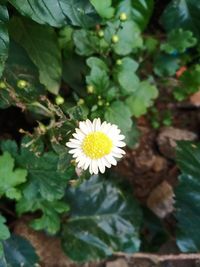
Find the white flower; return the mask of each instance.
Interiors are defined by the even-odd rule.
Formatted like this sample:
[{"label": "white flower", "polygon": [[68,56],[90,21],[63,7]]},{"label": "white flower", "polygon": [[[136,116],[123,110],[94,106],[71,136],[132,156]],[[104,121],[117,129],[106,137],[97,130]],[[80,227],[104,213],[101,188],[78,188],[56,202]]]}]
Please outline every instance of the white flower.
[{"label": "white flower", "polygon": [[92,120],[94,121],[92,122],[88,119],[79,123],[79,128],[76,128],[76,131],[73,135],[74,138],[70,139],[65,145],[70,148],[69,153],[73,155],[73,157],[77,163],[78,168],[81,168],[85,170],[89,168],[89,172],[92,174],[97,174],[100,170],[101,174],[105,172],[105,167],[109,168],[113,165],[117,164],[116,158],[121,158],[126,152],[120,148],[126,145],[122,140],[126,137],[119,132],[121,132],[116,125],[105,122],[105,121],[101,124],[100,118]]}]

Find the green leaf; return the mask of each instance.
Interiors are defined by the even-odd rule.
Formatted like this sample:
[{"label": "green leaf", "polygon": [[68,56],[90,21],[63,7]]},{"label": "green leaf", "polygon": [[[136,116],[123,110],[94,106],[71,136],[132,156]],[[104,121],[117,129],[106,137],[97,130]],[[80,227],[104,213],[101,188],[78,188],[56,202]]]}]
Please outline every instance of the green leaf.
[{"label": "green leaf", "polygon": [[179,64],[180,60],[172,55],[164,54],[158,54],[155,58],[154,66],[154,70],[155,74],[161,77],[169,76],[173,76],[179,68]]},{"label": "green leaf", "polygon": [[111,8],[112,2],[111,0],[100,0],[102,1],[96,0],[90,0],[90,1],[98,13],[102,18],[109,19],[113,17],[115,9],[112,6]]},{"label": "green leaf", "polygon": [[139,85],[137,89],[131,96],[126,99],[126,103],[128,106],[131,112],[135,117],[139,117],[147,112],[147,108],[152,105],[152,100],[158,97],[158,92],[157,88],[153,85],[152,85],[147,81],[142,81]]},{"label": "green leaf", "polygon": [[85,30],[86,29],[82,29],[80,30],[76,30],[73,35],[73,38],[76,49],[76,53],[83,56],[89,56],[97,52],[98,52],[98,48],[99,40],[98,36],[93,32]]},{"label": "green leaf", "polygon": [[177,243],[182,252],[198,252],[200,248],[200,237],[199,233],[200,221],[200,208],[199,204],[200,184],[200,144],[193,144],[190,142],[180,142],[178,145],[177,156],[177,160],[183,174],[179,178],[179,184],[176,188],[176,217],[178,221],[177,226]]},{"label": "green leaf", "polygon": [[173,30],[169,33],[167,38],[167,42],[162,44],[161,46],[161,50],[162,50],[165,52],[170,54],[174,52],[183,53],[185,52],[187,48],[193,47],[197,43],[197,39],[193,37],[193,33],[190,31],[184,31],[181,29],[176,29],[174,30]]},{"label": "green leaf", "polygon": [[113,183],[101,177],[93,176],[88,181],[84,181],[78,188],[72,188],[66,192],[66,200],[71,204],[71,215],[66,224],[63,225],[62,236],[62,244],[65,252],[73,260],[81,262],[86,261],[96,260],[110,256],[115,252],[119,251],[130,252],[134,252],[138,251],[140,243],[139,236],[139,229],[141,221],[141,212],[135,200],[124,195],[120,189]]},{"label": "green leaf", "polygon": [[57,94],[59,90],[60,85],[61,73],[61,53],[57,41],[57,37],[52,27],[42,26],[35,23],[24,18],[15,17],[11,20],[9,28],[11,35],[26,51],[33,62],[37,67],[39,72],[40,82],[45,85],[48,90],[52,93]]},{"label": "green leaf", "polygon": [[118,14],[125,12],[129,18],[130,18],[137,23],[141,30],[144,30],[146,27],[149,21],[153,11],[154,4],[154,0],[122,0],[118,6]]},{"label": "green leaf", "polygon": [[111,38],[115,33],[118,37],[119,37],[119,41],[115,44],[113,44],[113,48],[116,54],[125,56],[126,55],[130,54],[134,49],[139,48],[141,47],[143,43],[140,30],[138,26],[132,21],[126,21],[121,25],[116,34],[116,30],[115,28],[116,24],[111,23],[107,24],[109,25],[108,29],[105,30],[105,38],[107,35],[109,43]]},{"label": "green leaf", "polygon": [[86,81],[88,85],[92,85],[94,88],[95,93],[100,94],[101,94],[104,92],[106,92],[110,84],[110,80],[106,70],[95,64],[93,64],[91,70],[90,75],[86,76]]},{"label": "green leaf", "polygon": [[5,224],[6,220],[5,219],[1,214],[0,216],[0,258],[3,257],[4,251],[3,253],[3,248],[2,241],[3,241],[9,238],[10,237],[10,233],[8,228]]},{"label": "green leaf", "polygon": [[20,266],[26,267],[35,266],[38,264],[39,260],[34,248],[30,243],[29,241],[21,237],[16,235],[12,235],[10,239],[6,240],[3,244],[4,250],[4,259],[0,259],[0,266],[5,267],[3,266],[14,267],[22,267]]},{"label": "green leaf", "polygon": [[41,24],[47,24],[56,27],[60,27],[65,25],[69,23],[75,26],[88,27],[93,26],[98,23],[99,19],[93,7],[88,0],[66,0],[68,1],[62,0],[43,0],[38,2],[34,0],[25,1],[23,0],[8,0],[21,14],[26,16],[32,19]]},{"label": "green leaf", "polygon": [[105,117],[106,121],[116,124],[124,134],[130,129],[132,125],[131,114],[129,109],[124,102],[120,101],[115,101],[109,106],[105,113]]},{"label": "green leaf", "polygon": [[[12,40],[11,40],[9,48],[9,56],[6,62],[5,68],[4,72],[3,77],[10,86],[15,89],[15,91],[20,98],[22,100],[26,103],[31,103],[39,99],[41,95],[45,93],[44,86],[40,85],[39,78],[39,74],[37,69],[31,61],[28,56],[25,50]],[[23,90],[17,87],[17,83],[19,80],[23,80],[27,82],[28,86],[25,88]],[[5,105],[11,104],[16,105],[17,103],[8,95],[5,101],[5,97],[4,99]],[[2,89],[0,94],[3,94]],[[2,99],[3,101],[3,96]]]},{"label": "green leaf", "polygon": [[163,14],[161,18],[161,22],[164,27],[167,31],[170,31],[174,29],[182,28],[186,30],[192,31],[195,36],[199,39],[200,37],[200,19],[199,15],[200,9],[200,2],[195,0],[172,0],[168,5]]},{"label": "green leaf", "polygon": [[135,72],[136,71],[138,67],[138,63],[134,60],[128,57],[126,57],[121,60],[121,62],[122,64],[116,67],[117,77],[118,81],[122,88],[122,93],[125,94],[129,94],[135,91],[136,91],[137,88],[139,83],[139,79]]},{"label": "green leaf", "polygon": [[0,77],[1,77],[3,72],[5,63],[8,56],[9,38],[8,34],[7,25],[9,19],[9,15],[6,6],[0,4],[0,37],[1,35],[0,42]]},{"label": "green leaf", "polygon": [[107,72],[109,71],[108,67],[104,61],[99,58],[95,57],[91,57],[86,60],[88,61],[86,61],[88,66],[92,69],[93,67],[97,67],[102,69],[106,71]]},{"label": "green leaf", "polygon": [[26,169],[17,169],[13,170],[14,166],[14,160],[8,152],[4,152],[4,153],[0,158],[0,196],[4,195],[9,198],[18,200],[21,196],[21,192],[15,187],[25,182],[26,180],[27,173]]},{"label": "green leaf", "polygon": [[31,212],[42,211],[42,216],[31,221],[30,225],[36,230],[44,230],[51,234],[55,234],[60,230],[61,222],[60,216],[63,212],[67,212],[69,210],[69,206],[64,202],[56,200],[57,201],[47,201],[42,198],[38,195],[37,197],[31,200],[29,200],[25,197],[24,197],[17,203],[16,207],[18,215],[20,215],[27,212]]}]

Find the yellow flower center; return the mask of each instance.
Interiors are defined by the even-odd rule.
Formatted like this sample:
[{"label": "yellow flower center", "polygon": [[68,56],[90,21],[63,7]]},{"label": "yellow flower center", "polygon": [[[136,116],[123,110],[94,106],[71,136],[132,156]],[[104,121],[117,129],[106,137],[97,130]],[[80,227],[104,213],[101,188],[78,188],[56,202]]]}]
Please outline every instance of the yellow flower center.
[{"label": "yellow flower center", "polygon": [[106,155],[107,155],[111,152],[113,145],[112,140],[105,134],[101,132],[92,132],[85,137],[83,141],[82,148],[85,155],[92,159],[99,159]]}]

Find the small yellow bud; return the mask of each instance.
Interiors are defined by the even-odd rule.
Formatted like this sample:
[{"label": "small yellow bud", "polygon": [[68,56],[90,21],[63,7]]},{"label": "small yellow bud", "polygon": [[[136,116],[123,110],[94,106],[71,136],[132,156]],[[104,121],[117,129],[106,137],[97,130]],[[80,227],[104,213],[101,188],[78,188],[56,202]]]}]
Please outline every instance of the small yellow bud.
[{"label": "small yellow bud", "polygon": [[98,106],[103,106],[103,101],[102,100],[98,100]]},{"label": "small yellow bud", "polygon": [[122,65],[122,60],[120,59],[119,58],[116,62],[117,65]]},{"label": "small yellow bud", "polygon": [[120,15],[120,20],[122,21],[126,21],[127,19],[127,14],[124,12],[123,11]]},{"label": "small yellow bud", "polygon": [[6,84],[2,81],[0,81],[0,89],[5,89],[6,88]]},{"label": "small yellow bud", "polygon": [[77,101],[77,105],[83,105],[85,103],[84,99],[80,98],[78,102]]},{"label": "small yellow bud", "polygon": [[17,83],[17,87],[21,89],[25,89],[23,88],[27,87],[28,83],[24,80],[19,80]]},{"label": "small yellow bud", "polygon": [[57,105],[62,105],[64,102],[64,98],[62,96],[58,95],[57,97],[56,95],[55,101]]},{"label": "small yellow bud", "polygon": [[104,36],[104,31],[103,30],[99,30],[98,32],[98,36],[101,38],[105,37]]},{"label": "small yellow bud", "polygon": [[118,43],[119,41],[119,37],[117,35],[113,35],[112,38],[112,42],[114,43]]},{"label": "small yellow bud", "polygon": [[46,128],[44,124],[40,123],[39,124],[39,128],[42,134],[43,132],[43,135],[46,131]]},{"label": "small yellow bud", "polygon": [[93,85],[88,85],[87,87],[87,91],[90,95],[91,94],[94,92],[94,88]]}]

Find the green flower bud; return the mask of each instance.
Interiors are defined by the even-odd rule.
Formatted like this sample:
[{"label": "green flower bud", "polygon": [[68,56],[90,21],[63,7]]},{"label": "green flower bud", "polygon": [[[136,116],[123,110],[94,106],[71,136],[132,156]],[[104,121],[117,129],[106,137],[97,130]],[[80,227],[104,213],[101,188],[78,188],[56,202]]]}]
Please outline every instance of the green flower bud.
[{"label": "green flower bud", "polygon": [[104,31],[103,30],[99,30],[98,32],[98,36],[101,38],[105,37],[104,36]]},{"label": "green flower bud", "polygon": [[93,85],[88,85],[87,88],[87,92],[90,94],[94,93],[94,89]]},{"label": "green flower bud", "polygon": [[116,62],[117,65],[122,65],[122,60],[120,59],[119,58]]},{"label": "green flower bud", "polygon": [[62,96],[58,95],[57,97],[56,95],[55,101],[57,105],[62,105],[64,102],[64,98]]},{"label": "green flower bud", "polygon": [[108,102],[106,102],[106,106],[110,106],[110,103]]},{"label": "green flower bud", "polygon": [[120,15],[120,20],[122,21],[126,21],[127,19],[127,14],[124,12],[123,11]]},{"label": "green flower bud", "polygon": [[112,42],[114,43],[118,43],[119,41],[119,39],[118,35],[113,35],[112,38]]},{"label": "green flower bud", "polygon": [[26,87],[27,87],[28,83],[24,80],[18,80],[17,85],[18,88],[23,89]]},{"label": "green flower bud", "polygon": [[77,101],[77,105],[83,105],[85,103],[84,99],[80,98],[78,102]]},{"label": "green flower bud", "polygon": [[6,84],[2,81],[0,81],[0,89],[5,89],[6,88]]},{"label": "green flower bud", "polygon": [[103,106],[103,101],[102,100],[98,100],[98,106]]}]

